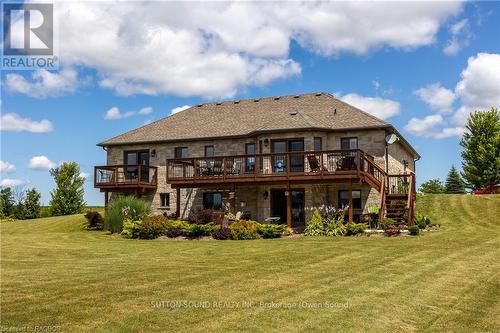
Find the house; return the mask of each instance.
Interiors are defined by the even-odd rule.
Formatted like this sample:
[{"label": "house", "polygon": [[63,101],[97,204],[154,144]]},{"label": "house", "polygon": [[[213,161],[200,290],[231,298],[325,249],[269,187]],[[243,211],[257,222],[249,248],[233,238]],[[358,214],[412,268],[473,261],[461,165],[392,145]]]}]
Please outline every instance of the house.
[{"label": "house", "polygon": [[342,101],[327,93],[306,94],[198,104],[181,112],[99,143],[107,153],[107,165],[95,167],[94,186],[105,193],[105,204],[115,195],[122,193],[133,193],[151,202],[154,211],[186,218],[190,211],[201,208],[226,210],[232,212],[245,211],[254,219],[262,221],[269,217],[276,217],[297,229],[304,228],[313,207],[331,203],[337,207],[348,206],[348,220],[356,220],[370,208],[378,207],[381,216],[388,216],[411,223],[414,209],[415,175],[415,163],[420,157],[416,151],[392,125]]}]

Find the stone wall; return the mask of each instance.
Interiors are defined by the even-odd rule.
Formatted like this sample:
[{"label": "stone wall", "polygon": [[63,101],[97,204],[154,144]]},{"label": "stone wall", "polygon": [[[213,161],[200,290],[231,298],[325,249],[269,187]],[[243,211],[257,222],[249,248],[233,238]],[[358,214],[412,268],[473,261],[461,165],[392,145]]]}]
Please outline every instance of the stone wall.
[{"label": "stone wall", "polygon": [[[174,147],[188,147],[187,157],[199,157],[204,156],[204,147],[213,144],[216,156],[245,154],[245,143],[255,143],[258,150],[260,140],[268,139],[269,145],[262,145],[263,153],[269,153],[271,149],[271,141],[276,139],[295,138],[303,138],[305,150],[313,150],[314,137],[322,137],[323,150],[333,150],[340,149],[340,139],[344,137],[358,137],[358,148],[374,156],[376,163],[385,169],[385,130],[375,129],[366,130],[338,132],[312,131],[266,134],[248,138],[195,141],[188,141],[181,143],[158,143],[116,146],[107,147],[107,165],[124,164],[124,151],[137,150],[156,150],[156,156],[150,158],[150,165],[158,166],[158,188],[154,191],[148,191],[142,196],[151,202],[153,210],[158,213],[174,213],[176,208],[176,191],[166,183],[166,159],[174,157]],[[283,185],[274,186],[260,185],[253,186],[238,186],[235,193],[236,210],[241,210],[242,202],[245,206],[244,210],[250,210],[253,216],[261,220],[270,216],[270,198],[264,200],[263,194],[266,190],[270,193],[271,187],[283,188]],[[305,189],[306,207],[318,206],[324,203],[332,203],[337,206],[338,190],[348,188],[348,184],[333,184],[329,185],[297,185],[292,187]],[[203,191],[222,191],[224,202],[229,202],[229,187],[221,187],[209,189],[180,189],[181,217],[187,217],[190,211],[202,206]],[[409,170],[415,170],[413,158],[410,152],[399,141],[389,147],[389,173],[402,173],[404,169],[403,160],[409,161]],[[377,191],[371,188],[366,184],[353,184],[353,189],[362,188],[362,202],[364,212],[369,206],[379,205],[379,195]],[[168,207],[160,207],[160,193],[170,193],[170,203]],[[306,221],[311,211],[306,209]]]}]

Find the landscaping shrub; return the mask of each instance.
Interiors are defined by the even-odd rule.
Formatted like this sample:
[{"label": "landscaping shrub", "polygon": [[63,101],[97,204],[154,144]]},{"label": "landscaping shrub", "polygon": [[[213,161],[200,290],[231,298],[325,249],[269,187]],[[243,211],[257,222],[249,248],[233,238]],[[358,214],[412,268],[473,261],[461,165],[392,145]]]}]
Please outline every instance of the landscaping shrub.
[{"label": "landscaping shrub", "polygon": [[105,229],[113,233],[121,232],[123,228],[123,223],[125,219],[135,221],[144,219],[150,212],[150,205],[145,201],[133,196],[122,196],[113,200],[108,206],[105,217]]},{"label": "landscaping shrub", "polygon": [[379,224],[382,229],[385,230],[391,228],[393,228],[396,224],[395,220],[394,220],[390,218],[383,218],[379,220]]},{"label": "landscaping shrub", "polygon": [[315,209],[309,222],[304,232],[305,237],[306,236],[321,236],[325,235],[325,226],[324,226],[322,217],[319,210]]},{"label": "landscaping shrub", "polygon": [[154,239],[166,235],[169,227],[169,220],[162,215],[157,215],[146,218],[139,225],[138,237],[142,239]]},{"label": "landscaping shrub", "polygon": [[209,224],[191,224],[184,230],[184,234],[187,238],[192,239],[198,238],[211,235],[214,229],[214,225],[211,223],[207,223]]},{"label": "landscaping shrub", "polygon": [[363,223],[355,223],[349,222],[351,223],[347,223],[346,228],[346,235],[351,236],[357,235],[359,234],[363,234],[364,232],[367,228],[367,224]]},{"label": "landscaping shrub", "polygon": [[170,238],[174,238],[182,236],[184,232],[182,228],[172,226],[168,228],[166,232],[166,236]]},{"label": "landscaping shrub", "polygon": [[344,223],[343,218],[344,220],[343,215],[342,216],[337,218],[329,217],[326,222],[325,234],[328,236],[342,236],[347,233],[346,232],[346,226]]},{"label": "landscaping shrub", "polygon": [[420,230],[419,226],[413,225],[409,227],[408,228],[408,233],[413,236],[415,236],[419,235]]},{"label": "landscaping shrub", "polygon": [[418,214],[420,215],[416,215],[414,219],[415,224],[421,229],[425,229],[427,226],[431,226],[433,225],[430,218],[426,216],[422,215]]},{"label": "landscaping shrub", "polygon": [[96,211],[89,211],[83,216],[87,219],[88,223],[86,229],[88,230],[103,230],[104,226],[104,220],[100,213]]},{"label": "landscaping shrub", "polygon": [[287,226],[286,226],[283,232],[283,236],[289,236],[293,235],[293,229]]},{"label": "landscaping shrub", "polygon": [[231,234],[233,239],[238,240],[255,239],[259,238],[258,227],[258,223],[251,221],[238,221],[230,225]]},{"label": "landscaping shrub", "polygon": [[192,224],[207,224],[211,222],[213,222],[213,212],[215,211],[208,209],[200,209],[198,210],[190,213],[188,217],[188,221]]},{"label": "landscaping shrub", "polygon": [[286,226],[285,225],[275,224],[258,224],[258,230],[259,236],[260,234],[262,238],[280,238],[283,234],[286,228]]},{"label": "landscaping shrub", "polygon": [[121,235],[126,238],[139,238],[140,226],[142,222],[143,221],[137,220],[139,221],[134,221],[126,219],[123,223],[123,230],[121,231]]},{"label": "landscaping shrub", "polygon": [[397,236],[401,234],[401,228],[398,226],[391,226],[393,227],[389,227],[385,229],[384,230],[385,234],[389,236]]},{"label": "landscaping shrub", "polygon": [[227,240],[232,238],[232,236],[231,229],[227,227],[217,227],[219,228],[214,228],[214,230],[212,233],[212,237],[217,240]]}]

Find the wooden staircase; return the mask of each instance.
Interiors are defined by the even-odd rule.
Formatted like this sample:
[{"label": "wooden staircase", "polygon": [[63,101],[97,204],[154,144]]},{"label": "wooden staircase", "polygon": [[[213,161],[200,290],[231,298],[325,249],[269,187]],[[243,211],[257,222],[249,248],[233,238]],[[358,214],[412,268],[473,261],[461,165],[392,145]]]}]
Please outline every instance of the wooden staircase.
[{"label": "wooden staircase", "polygon": [[362,161],[363,180],[378,191],[381,195],[379,215],[380,218],[386,217],[394,220],[399,224],[413,225],[415,206],[415,175],[412,171],[406,174],[388,174],[381,168],[375,164],[374,160],[363,154]]}]

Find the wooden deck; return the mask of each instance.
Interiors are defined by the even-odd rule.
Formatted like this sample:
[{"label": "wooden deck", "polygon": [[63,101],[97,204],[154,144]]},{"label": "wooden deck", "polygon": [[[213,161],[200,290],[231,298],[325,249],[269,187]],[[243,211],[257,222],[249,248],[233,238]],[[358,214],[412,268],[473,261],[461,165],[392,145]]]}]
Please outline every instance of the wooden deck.
[{"label": "wooden deck", "polygon": [[131,165],[109,165],[107,166],[94,166],[94,187],[99,189],[103,192],[125,191],[139,192],[148,189],[157,189],[157,166]]},{"label": "wooden deck", "polygon": [[264,184],[281,183],[320,183],[355,180],[365,181],[374,187],[380,187],[384,172],[380,167],[376,165],[371,157],[360,150],[327,150],[325,151],[313,151],[227,156],[202,157],[167,160],[167,183],[176,188],[199,187],[217,184],[233,184],[256,183]]}]

